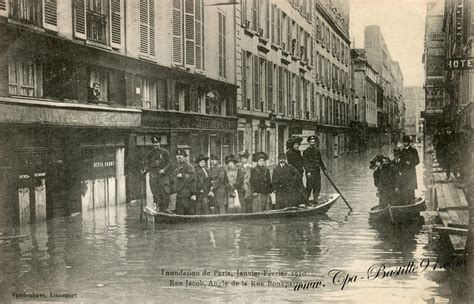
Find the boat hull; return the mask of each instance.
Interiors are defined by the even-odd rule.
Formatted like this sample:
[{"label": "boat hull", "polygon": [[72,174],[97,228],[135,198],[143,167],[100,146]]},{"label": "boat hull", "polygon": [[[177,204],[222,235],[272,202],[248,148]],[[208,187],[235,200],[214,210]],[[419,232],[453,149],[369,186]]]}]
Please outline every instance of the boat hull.
[{"label": "boat hull", "polygon": [[313,206],[291,210],[273,210],[260,212],[250,213],[220,214],[196,215],[182,215],[159,213],[159,212],[155,215],[155,223],[168,223],[172,224],[177,223],[202,222],[238,221],[245,220],[270,219],[277,218],[283,218],[302,217],[320,215],[325,214],[335,203],[340,196],[339,194],[331,194],[326,202],[323,203],[316,206]]},{"label": "boat hull", "polygon": [[378,206],[372,207],[369,213],[369,219],[373,221],[382,222],[386,222],[399,223],[413,221],[419,219],[419,212],[426,210],[426,204],[424,198],[418,198],[415,202],[409,205],[397,206],[390,206],[383,209],[379,209]]}]

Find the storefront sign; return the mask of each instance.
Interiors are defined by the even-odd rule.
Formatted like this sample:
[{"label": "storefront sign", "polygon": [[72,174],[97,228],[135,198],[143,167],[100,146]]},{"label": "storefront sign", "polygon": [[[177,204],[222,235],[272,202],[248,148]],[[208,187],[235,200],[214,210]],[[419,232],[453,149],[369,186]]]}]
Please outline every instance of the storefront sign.
[{"label": "storefront sign", "polygon": [[446,64],[449,69],[458,70],[468,69],[472,69],[474,66],[474,58],[470,57],[471,58],[459,59],[449,59]]},{"label": "storefront sign", "polygon": [[191,129],[206,130],[237,131],[237,120],[227,118],[211,117],[203,117],[191,114],[175,113],[165,113],[158,115],[154,112],[143,112],[142,125],[148,127],[172,129]]},{"label": "storefront sign", "polygon": [[12,103],[0,103],[0,122],[5,123],[29,123],[53,125],[76,126],[122,127],[136,127],[140,126],[141,118],[141,113],[137,112],[125,112],[91,109],[82,107],[74,108],[51,107],[38,104],[38,103],[33,106],[14,102]]}]

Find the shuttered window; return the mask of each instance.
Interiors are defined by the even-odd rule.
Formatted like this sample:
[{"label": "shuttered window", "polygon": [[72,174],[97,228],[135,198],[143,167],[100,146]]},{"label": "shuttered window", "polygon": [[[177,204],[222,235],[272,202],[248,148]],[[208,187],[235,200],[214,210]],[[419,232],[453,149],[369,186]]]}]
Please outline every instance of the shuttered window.
[{"label": "shuttered window", "polygon": [[253,92],[254,104],[254,108],[255,110],[260,109],[260,69],[259,60],[258,56],[253,55],[253,76],[254,88]]},{"label": "shuttered window", "polygon": [[151,56],[155,56],[155,25],[154,4],[154,0],[140,0],[140,8],[139,6],[140,14],[139,18],[140,24],[140,52]]},{"label": "shuttered window", "polygon": [[276,43],[277,45],[281,45],[282,35],[282,12],[280,9],[276,8],[276,18],[277,16],[276,23]]},{"label": "shuttered window", "polygon": [[274,66],[272,62],[268,61],[267,64],[267,75],[266,79],[267,89],[267,110],[270,111],[274,110],[273,97],[273,89],[274,85],[273,72]]},{"label": "shuttered window", "polygon": [[204,69],[204,18],[203,0],[173,0],[172,25],[173,38],[172,45],[172,60],[174,64],[183,65],[190,67],[194,67],[198,69]]},{"label": "shuttered window", "polygon": [[111,26],[111,46],[115,48],[121,48],[122,46],[122,15],[123,15],[122,11],[122,7],[121,0],[111,0],[111,8],[110,12]]},{"label": "shuttered window", "polygon": [[82,39],[86,39],[86,5],[85,0],[74,0],[74,31],[75,37]]},{"label": "shuttered window", "polygon": [[0,16],[2,16],[6,17],[8,14],[7,15],[8,9],[7,11],[8,0],[0,0]]},{"label": "shuttered window", "polygon": [[277,8],[275,4],[272,4],[271,7],[271,42],[274,43],[276,42],[276,22]]},{"label": "shuttered window", "polygon": [[222,12],[218,12],[218,33],[219,37],[218,46],[219,59],[218,57],[219,65],[219,76],[222,77],[226,77],[226,29],[225,25],[226,21],[226,17]]},{"label": "shuttered window", "polygon": [[57,31],[57,0],[43,0],[43,27],[47,29]]}]

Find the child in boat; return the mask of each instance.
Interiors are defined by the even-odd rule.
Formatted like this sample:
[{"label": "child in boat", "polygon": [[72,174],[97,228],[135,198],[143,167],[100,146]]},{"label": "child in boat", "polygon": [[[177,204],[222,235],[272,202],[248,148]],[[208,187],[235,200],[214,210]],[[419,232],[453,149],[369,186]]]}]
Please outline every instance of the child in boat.
[{"label": "child in boat", "polygon": [[400,175],[397,168],[392,164],[389,158],[381,155],[377,155],[377,157],[373,159],[374,179],[374,183],[377,188],[377,194],[379,198],[379,208],[382,209],[390,205],[396,205],[397,194],[399,191]]}]

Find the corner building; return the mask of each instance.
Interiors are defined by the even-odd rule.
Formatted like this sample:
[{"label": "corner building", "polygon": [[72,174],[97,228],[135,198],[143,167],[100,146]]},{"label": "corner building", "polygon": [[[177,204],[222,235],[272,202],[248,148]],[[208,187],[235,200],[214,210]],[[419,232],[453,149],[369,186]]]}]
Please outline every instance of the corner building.
[{"label": "corner building", "polygon": [[235,151],[237,139],[237,119],[235,115],[236,92],[234,66],[235,38],[231,29],[234,23],[234,9],[230,6],[205,6],[202,0],[142,0],[138,1],[108,0],[87,1],[83,0],[40,0],[36,1],[0,0],[0,117],[2,145],[0,151],[2,178],[0,185],[0,227],[11,226],[132,201],[141,197],[140,185],[143,179],[139,173],[141,159],[150,147],[152,135],[161,135],[162,145],[174,155],[177,148],[187,149],[191,162],[198,153],[224,155]]}]

